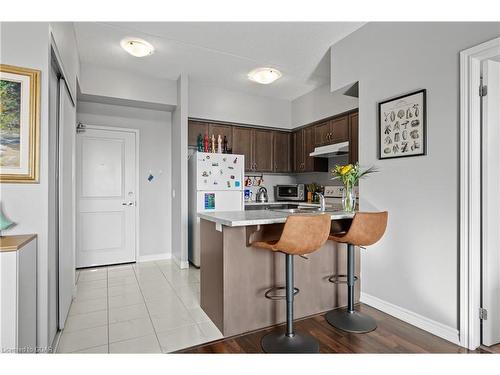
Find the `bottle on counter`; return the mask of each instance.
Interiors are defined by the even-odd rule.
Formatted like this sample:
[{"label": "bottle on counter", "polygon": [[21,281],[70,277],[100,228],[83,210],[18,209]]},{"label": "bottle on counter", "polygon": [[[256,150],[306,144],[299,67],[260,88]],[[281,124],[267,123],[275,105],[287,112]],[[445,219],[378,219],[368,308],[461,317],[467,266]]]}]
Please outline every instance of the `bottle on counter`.
[{"label": "bottle on counter", "polygon": [[204,151],[203,144],[203,137],[201,133],[197,135],[197,151],[202,152]]},{"label": "bottle on counter", "polygon": [[228,153],[228,149],[227,147],[228,143],[227,138],[224,134],[223,143],[223,151],[221,152],[226,153]]},{"label": "bottle on counter", "polygon": [[206,133],[204,139],[204,146],[203,151],[205,152],[209,152],[209,142],[208,133]]}]

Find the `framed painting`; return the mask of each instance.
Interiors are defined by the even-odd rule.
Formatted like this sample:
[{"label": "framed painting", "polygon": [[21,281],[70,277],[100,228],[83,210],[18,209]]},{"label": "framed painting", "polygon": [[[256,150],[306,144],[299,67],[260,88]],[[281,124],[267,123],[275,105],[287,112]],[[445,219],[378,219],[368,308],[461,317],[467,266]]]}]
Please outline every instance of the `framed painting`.
[{"label": "framed painting", "polygon": [[39,144],[40,71],[31,69],[0,64],[0,183],[37,183],[39,172]]},{"label": "framed painting", "polygon": [[426,90],[423,89],[378,103],[378,117],[379,135],[378,139],[379,147],[378,159],[385,159],[424,155],[426,154]]}]

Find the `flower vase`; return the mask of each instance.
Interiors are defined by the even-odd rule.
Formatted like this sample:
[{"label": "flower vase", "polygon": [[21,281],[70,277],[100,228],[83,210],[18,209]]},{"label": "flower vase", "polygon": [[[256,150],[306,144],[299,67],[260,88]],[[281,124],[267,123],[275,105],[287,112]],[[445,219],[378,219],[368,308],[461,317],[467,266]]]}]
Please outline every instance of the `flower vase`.
[{"label": "flower vase", "polygon": [[346,212],[350,213],[354,213],[355,209],[356,202],[356,198],[354,190],[352,185],[344,185],[344,187],[342,197],[342,203],[343,211]]}]

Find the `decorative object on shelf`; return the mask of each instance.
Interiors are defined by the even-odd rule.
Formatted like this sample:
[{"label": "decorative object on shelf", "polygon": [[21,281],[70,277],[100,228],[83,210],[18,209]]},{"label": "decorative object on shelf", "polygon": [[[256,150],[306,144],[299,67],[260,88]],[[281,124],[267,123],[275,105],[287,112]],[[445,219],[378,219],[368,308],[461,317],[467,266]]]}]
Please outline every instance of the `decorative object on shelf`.
[{"label": "decorative object on shelf", "polygon": [[209,142],[208,133],[206,133],[204,137],[204,146],[203,150],[205,153],[209,152]]},{"label": "decorative object on shelf", "polygon": [[9,228],[15,224],[14,222],[10,220],[4,215],[1,205],[0,206],[0,236],[2,236],[2,231],[3,231]]},{"label": "decorative object on shelf", "polygon": [[[414,92],[380,102],[378,106],[379,135],[378,139],[379,145],[379,159],[397,158],[401,157],[425,155],[426,151],[426,90],[422,89]],[[403,128],[402,134],[397,131]],[[407,139],[409,134],[411,140]]]},{"label": "decorative object on shelf", "polygon": [[218,153],[222,153],[222,139],[220,133],[217,138],[217,151]]},{"label": "decorative object on shelf", "polygon": [[358,183],[359,179],[377,171],[373,166],[362,171],[358,163],[355,164],[350,164],[342,166],[336,165],[332,172],[333,179],[340,179],[344,185],[342,201],[343,211],[351,213],[355,211],[356,201],[354,186]]},{"label": "decorative object on shelf", "polygon": [[40,76],[40,70],[30,69],[0,64],[0,146],[0,183],[38,183],[39,159]]},{"label": "decorative object on shelf", "polygon": [[216,147],[215,144],[215,136],[216,135],[212,134],[211,139],[211,147],[210,151],[211,153],[215,153],[216,152],[215,147]]},{"label": "decorative object on shelf", "polygon": [[228,153],[228,149],[227,147],[228,143],[227,138],[224,134],[223,143],[223,151],[221,152],[226,153]]},{"label": "decorative object on shelf", "polygon": [[200,133],[197,138],[197,151],[202,152],[204,151],[203,144],[203,137],[201,133]]}]

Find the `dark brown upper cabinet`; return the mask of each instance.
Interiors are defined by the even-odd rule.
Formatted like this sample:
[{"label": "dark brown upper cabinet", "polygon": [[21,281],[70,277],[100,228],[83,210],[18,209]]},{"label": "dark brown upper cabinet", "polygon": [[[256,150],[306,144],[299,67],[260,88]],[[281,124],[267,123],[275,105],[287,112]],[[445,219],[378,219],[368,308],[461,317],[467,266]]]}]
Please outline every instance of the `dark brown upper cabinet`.
[{"label": "dark brown upper cabinet", "polygon": [[349,117],[350,116],[346,115],[341,117],[330,120],[314,125],[314,142],[316,147],[347,141],[349,138]]},{"label": "dark brown upper cabinet", "polygon": [[349,125],[350,129],[349,142],[349,163],[355,164],[354,163],[358,162],[358,112],[349,114]]},{"label": "dark brown upper cabinet", "polygon": [[346,115],[339,118],[333,119],[330,122],[331,133],[330,140],[330,144],[348,141],[349,139],[349,116]]},{"label": "dark brown upper cabinet", "polygon": [[223,141],[225,135],[226,136],[228,143],[228,147],[230,150],[233,146],[233,126],[220,124],[210,123],[208,129],[209,137],[213,134],[215,135],[216,141],[217,143],[217,139],[218,135],[221,135]]},{"label": "dark brown upper cabinet", "polygon": [[232,152],[235,154],[241,154],[245,156],[245,171],[253,171],[253,149],[252,134],[253,130],[251,128],[241,127],[233,127],[233,147]]},{"label": "dark brown upper cabinet", "polygon": [[301,130],[294,131],[292,135],[293,153],[293,172],[298,173],[304,172],[305,168],[304,151],[304,133],[303,129],[299,129]]},{"label": "dark brown upper cabinet", "polygon": [[309,156],[310,153],[314,151],[315,145],[315,131],[314,127],[310,126],[293,132],[294,170],[295,173],[308,172],[328,172],[328,159],[324,158],[317,158]]},{"label": "dark brown upper cabinet", "polygon": [[274,132],[270,130],[254,129],[252,134],[253,150],[253,170],[261,172],[273,172],[274,167],[273,148],[273,138]]},{"label": "dark brown upper cabinet", "polygon": [[197,138],[199,134],[201,134],[203,138],[208,131],[209,129],[209,124],[205,122],[189,120],[188,125],[188,146],[198,147],[197,146]]},{"label": "dark brown upper cabinet", "polygon": [[286,132],[274,131],[274,140],[273,151],[274,165],[273,172],[282,173],[292,172],[292,137],[290,132]]}]

